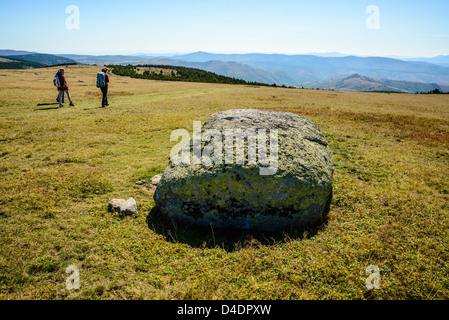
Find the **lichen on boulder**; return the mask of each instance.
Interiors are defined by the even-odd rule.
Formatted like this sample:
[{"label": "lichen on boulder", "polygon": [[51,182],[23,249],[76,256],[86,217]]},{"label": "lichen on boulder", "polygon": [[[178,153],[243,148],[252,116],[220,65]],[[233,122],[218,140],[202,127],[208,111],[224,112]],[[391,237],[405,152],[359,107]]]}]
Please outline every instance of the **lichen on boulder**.
[{"label": "lichen on boulder", "polygon": [[[213,226],[218,228],[229,227],[241,229],[255,229],[265,231],[280,231],[297,227],[302,227],[315,223],[327,213],[332,196],[332,178],[334,170],[331,151],[325,138],[318,126],[302,116],[286,112],[275,112],[246,109],[222,111],[212,115],[202,124],[201,133],[213,131],[224,133],[228,129],[257,131],[276,132],[276,150],[272,149],[273,141],[267,139],[267,147],[260,144],[261,140],[257,140],[256,148],[258,155],[256,163],[249,161],[249,139],[245,140],[246,162],[237,164],[235,154],[232,163],[227,162],[215,163],[194,162],[176,164],[171,160],[159,183],[154,195],[154,199],[161,212],[181,224],[192,226]],[[260,152],[265,149],[272,155],[276,156],[276,168],[269,174],[261,174],[261,169],[266,167],[267,163],[260,164]],[[204,139],[204,134],[201,143],[202,150],[211,149],[212,139]],[[189,142],[189,150],[195,154],[193,137]],[[224,147],[222,159],[226,158]],[[232,144],[236,148],[236,140]]]}]

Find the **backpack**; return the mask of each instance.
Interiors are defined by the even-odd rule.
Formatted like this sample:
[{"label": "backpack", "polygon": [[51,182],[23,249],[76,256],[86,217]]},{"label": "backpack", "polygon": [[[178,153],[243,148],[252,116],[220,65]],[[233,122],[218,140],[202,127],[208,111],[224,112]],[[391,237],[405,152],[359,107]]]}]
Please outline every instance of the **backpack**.
[{"label": "backpack", "polygon": [[54,86],[59,88],[60,87],[60,83],[58,75],[56,74],[53,79],[53,82]]},{"label": "backpack", "polygon": [[106,85],[105,73],[104,72],[100,72],[98,73],[97,74],[97,81],[96,85],[98,88],[105,87]]}]

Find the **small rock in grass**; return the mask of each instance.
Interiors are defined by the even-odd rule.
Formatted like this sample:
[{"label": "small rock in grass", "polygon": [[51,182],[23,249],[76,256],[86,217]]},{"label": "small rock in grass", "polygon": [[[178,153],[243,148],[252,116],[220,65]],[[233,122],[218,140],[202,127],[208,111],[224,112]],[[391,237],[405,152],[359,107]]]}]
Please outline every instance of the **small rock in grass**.
[{"label": "small rock in grass", "polygon": [[135,198],[130,197],[129,199],[121,203],[120,204],[117,209],[116,211],[125,215],[129,215],[133,214],[137,212],[137,205],[135,200],[133,199]]},{"label": "small rock in grass", "polygon": [[143,185],[147,183],[147,181],[145,180],[139,180],[135,182],[137,185]]},{"label": "small rock in grass", "polygon": [[162,177],[162,176],[163,175],[159,174],[151,178],[151,184],[156,185],[158,185]]},{"label": "small rock in grass", "polygon": [[125,202],[125,199],[112,199],[108,204],[108,211],[113,212],[117,211],[117,209],[121,203]]}]

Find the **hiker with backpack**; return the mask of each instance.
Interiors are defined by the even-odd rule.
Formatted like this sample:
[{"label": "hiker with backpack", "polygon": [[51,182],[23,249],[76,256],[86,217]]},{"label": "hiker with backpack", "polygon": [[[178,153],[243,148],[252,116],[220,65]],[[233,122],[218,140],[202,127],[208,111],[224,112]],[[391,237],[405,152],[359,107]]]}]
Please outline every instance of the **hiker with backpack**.
[{"label": "hiker with backpack", "polygon": [[70,95],[68,86],[64,75],[65,71],[65,70],[61,68],[56,75],[54,79],[54,83],[57,87],[59,92],[58,100],[59,104],[59,107],[63,107],[63,102],[64,92],[68,98],[70,102],[70,106],[75,106],[72,100]]},{"label": "hiker with backpack", "polygon": [[97,87],[100,88],[103,95],[102,100],[102,106],[100,107],[105,107],[109,105],[107,97],[108,89],[109,77],[107,73],[109,69],[105,68],[101,70],[103,71],[97,74]]},{"label": "hiker with backpack", "polygon": [[[53,79],[53,83],[56,88],[57,88],[57,92],[58,92],[56,100],[59,104],[60,100],[59,85],[60,87],[58,73],[56,73]],[[62,101],[60,102],[64,103],[64,91],[62,95]],[[59,73],[59,70],[58,71]]]}]

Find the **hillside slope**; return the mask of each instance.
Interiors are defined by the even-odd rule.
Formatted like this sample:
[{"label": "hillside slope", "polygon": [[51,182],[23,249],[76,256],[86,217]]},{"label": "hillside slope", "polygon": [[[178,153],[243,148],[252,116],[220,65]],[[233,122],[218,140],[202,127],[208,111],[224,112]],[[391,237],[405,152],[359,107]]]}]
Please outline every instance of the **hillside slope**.
[{"label": "hillside slope", "polygon": [[48,54],[36,53],[32,53],[34,54],[15,55],[11,56],[5,56],[5,58],[9,58],[17,60],[21,60],[25,61],[36,62],[47,66],[63,64],[75,64],[78,62],[74,60],[64,57]]},{"label": "hillside slope", "polygon": [[46,65],[40,63],[29,61],[20,60],[16,59],[12,59],[11,57],[5,58],[7,57],[0,57],[0,69],[20,69],[39,68],[46,67]]}]

